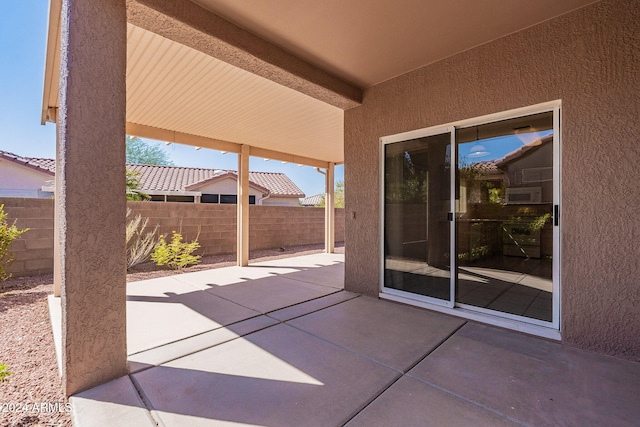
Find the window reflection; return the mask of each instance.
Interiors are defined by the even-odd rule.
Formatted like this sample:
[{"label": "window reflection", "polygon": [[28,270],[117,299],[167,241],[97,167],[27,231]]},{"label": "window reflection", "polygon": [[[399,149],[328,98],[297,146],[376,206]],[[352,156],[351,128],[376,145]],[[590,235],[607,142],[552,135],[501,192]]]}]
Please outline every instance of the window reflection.
[{"label": "window reflection", "polygon": [[456,216],[457,273],[456,302],[547,321],[552,321],[552,276],[553,234],[551,219],[553,203],[553,118],[551,112],[458,130],[456,135],[458,154]]}]

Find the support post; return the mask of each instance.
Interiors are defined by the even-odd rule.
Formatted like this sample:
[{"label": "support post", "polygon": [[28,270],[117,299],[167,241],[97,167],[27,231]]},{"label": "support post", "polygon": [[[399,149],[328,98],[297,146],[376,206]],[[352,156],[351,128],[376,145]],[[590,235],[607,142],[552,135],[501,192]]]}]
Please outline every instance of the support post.
[{"label": "support post", "polygon": [[62,381],[65,395],[69,396],[127,374],[126,329],[125,172],[126,34],[126,0],[63,0],[61,16],[60,103],[58,114],[57,182],[55,202],[58,220],[62,315]]},{"label": "support post", "polygon": [[249,163],[250,149],[248,145],[242,145],[241,151],[238,155],[238,172],[237,211],[237,266],[247,266],[249,263]]},{"label": "support post", "polygon": [[334,253],[335,247],[335,231],[334,186],[335,186],[334,179],[334,170],[335,164],[330,162],[326,170],[325,181],[325,253]]}]

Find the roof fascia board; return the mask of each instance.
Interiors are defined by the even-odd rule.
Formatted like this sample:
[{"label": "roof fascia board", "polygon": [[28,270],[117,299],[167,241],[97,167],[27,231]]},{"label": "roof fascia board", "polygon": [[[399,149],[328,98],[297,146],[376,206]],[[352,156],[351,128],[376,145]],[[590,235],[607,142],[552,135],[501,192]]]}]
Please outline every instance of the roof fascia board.
[{"label": "roof fascia board", "polygon": [[203,194],[198,191],[181,191],[159,190],[147,190],[143,188],[139,190],[148,195],[157,195],[180,196],[200,196]]},{"label": "roof fascia board", "polygon": [[[237,154],[240,153],[242,144],[205,137],[143,125],[132,123],[127,123],[126,128],[126,133],[133,136],[183,144],[198,147],[213,149]],[[297,155],[251,146],[250,147],[250,155],[252,156],[315,167],[328,168],[329,162]]]},{"label": "roof fascia board", "polygon": [[342,109],[346,110],[361,105],[363,97],[362,89],[344,81],[320,69],[277,46],[262,39],[189,0],[127,0],[127,14],[129,23],[160,35],[245,70]]},{"label": "roof fascia board", "polygon": [[177,143],[199,147],[213,149],[227,152],[236,153],[240,153],[240,145],[232,142],[199,136],[155,127],[131,123],[126,123],[126,133],[129,135],[158,140]]},{"label": "roof fascia board", "polygon": [[284,162],[322,168],[326,168],[329,166],[329,162],[288,153],[285,153],[251,146],[250,151],[250,156],[260,157],[273,160],[278,160]]},{"label": "roof fascia board", "polygon": [[49,7],[49,14],[47,34],[46,51],[43,92],[43,96],[41,116],[41,124],[43,125],[47,122],[55,122],[58,118],[50,116],[49,108],[57,108],[56,102],[57,94],[52,94],[51,91],[58,88],[58,82],[53,81],[58,75],[59,71],[55,65],[59,63],[60,45],[60,20],[62,5],[62,0],[50,0]]}]

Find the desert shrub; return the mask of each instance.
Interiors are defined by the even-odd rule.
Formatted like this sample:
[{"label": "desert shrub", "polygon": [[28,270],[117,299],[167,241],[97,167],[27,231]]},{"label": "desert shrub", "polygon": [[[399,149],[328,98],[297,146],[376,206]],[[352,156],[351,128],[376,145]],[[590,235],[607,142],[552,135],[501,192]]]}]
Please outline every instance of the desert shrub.
[{"label": "desert shrub", "polygon": [[11,277],[11,274],[6,273],[6,269],[15,261],[15,254],[10,252],[9,253],[9,248],[13,241],[30,229],[26,228],[21,230],[15,226],[15,221],[10,225],[6,218],[7,214],[4,210],[4,205],[0,203],[0,282]]},{"label": "desert shrub", "polygon": [[[159,241],[156,235],[158,225],[151,231],[145,232],[149,219],[142,218],[140,214],[128,220],[126,227],[127,261],[127,270],[134,266],[147,260],[150,256]],[[128,207],[126,216],[129,218],[132,211]]]},{"label": "desert shrub", "polygon": [[191,242],[182,242],[183,237],[181,233],[177,233],[173,230],[171,240],[168,244],[164,237],[160,235],[160,240],[153,253],[150,258],[159,266],[167,266],[173,269],[179,270],[185,267],[198,264],[201,257],[198,255],[193,255],[193,252],[200,248],[197,238]]},{"label": "desert shrub", "polygon": [[8,371],[8,366],[3,364],[0,364],[0,383],[7,382],[10,375],[13,373]]}]

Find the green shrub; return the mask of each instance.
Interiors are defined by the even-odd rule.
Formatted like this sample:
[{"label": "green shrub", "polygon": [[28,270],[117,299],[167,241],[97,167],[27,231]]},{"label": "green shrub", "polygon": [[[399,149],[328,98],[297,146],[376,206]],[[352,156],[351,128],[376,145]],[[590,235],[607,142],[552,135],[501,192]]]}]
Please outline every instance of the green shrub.
[{"label": "green shrub", "polygon": [[[147,260],[159,242],[156,236],[158,225],[151,231],[144,232],[149,220],[147,217],[143,219],[139,213],[138,215],[128,221],[126,227],[127,261],[127,269]],[[129,217],[132,211],[128,207],[126,216]]]},{"label": "green shrub", "polygon": [[10,225],[6,219],[7,215],[4,211],[4,205],[0,203],[0,282],[11,277],[11,274],[6,273],[6,269],[15,261],[15,254],[8,251],[10,246],[14,240],[30,229],[27,228],[20,230],[15,226],[15,221]]},{"label": "green shrub", "polygon": [[8,366],[3,364],[0,364],[0,383],[7,382],[10,375],[13,373],[8,371]]},{"label": "green shrub", "polygon": [[167,243],[164,236],[160,236],[160,240],[153,253],[150,258],[159,266],[169,266],[170,268],[179,270],[185,267],[198,264],[200,261],[201,256],[191,254],[201,247],[197,239],[191,242],[182,242],[183,237],[181,234],[174,231],[172,235],[171,243]]}]

